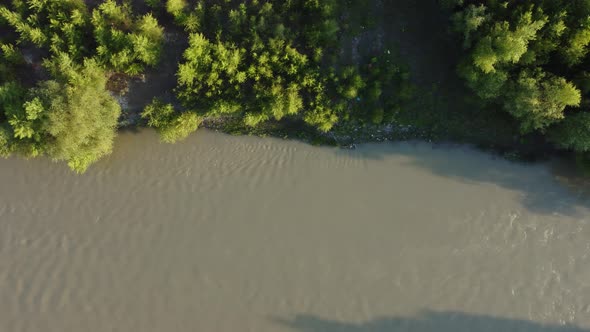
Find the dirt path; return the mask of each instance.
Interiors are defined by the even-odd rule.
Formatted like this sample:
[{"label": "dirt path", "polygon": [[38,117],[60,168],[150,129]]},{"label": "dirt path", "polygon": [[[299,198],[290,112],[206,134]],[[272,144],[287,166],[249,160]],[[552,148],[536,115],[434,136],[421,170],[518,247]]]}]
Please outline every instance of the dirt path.
[{"label": "dirt path", "polygon": [[383,10],[384,20],[383,18],[386,45],[399,45],[399,51],[403,57],[410,65],[413,79],[422,86],[437,84],[456,87],[459,83],[455,73],[455,68],[461,53],[460,43],[453,39],[449,31],[448,14],[442,10],[436,0],[424,0],[420,1],[403,0],[386,1]]}]

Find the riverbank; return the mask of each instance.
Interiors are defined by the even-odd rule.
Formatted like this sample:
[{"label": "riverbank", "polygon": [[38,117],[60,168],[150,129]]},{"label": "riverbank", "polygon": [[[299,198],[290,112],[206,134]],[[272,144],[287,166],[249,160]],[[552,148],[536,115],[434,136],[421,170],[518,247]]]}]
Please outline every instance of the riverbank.
[{"label": "riverbank", "polygon": [[[155,128],[169,142],[182,140],[202,123],[202,127],[239,135],[272,136],[351,148],[360,143],[417,139],[432,142],[466,143],[518,160],[534,160],[557,154],[571,154],[562,143],[558,151],[542,129],[524,135],[519,121],[492,101],[486,105],[467,88],[456,72],[460,59],[465,57],[461,37],[450,31],[451,12],[444,10],[437,1],[381,0],[362,1],[296,2],[274,6],[269,3],[254,3],[242,6],[236,3],[203,7],[181,1],[81,1],[42,8],[19,2],[1,11],[8,33],[1,37],[4,57],[10,57],[12,66],[0,66],[2,85],[0,121],[0,155],[16,154],[31,157],[45,155],[57,160],[64,160],[78,172],[110,153],[116,128],[122,130],[148,126]],[[46,25],[46,19],[61,19],[76,5],[82,14],[75,38],[60,39],[55,25]],[[89,109],[80,100],[97,100],[98,96],[109,102]],[[80,72],[106,79],[83,81],[77,78]],[[40,31],[44,38],[32,39],[29,31]],[[149,47],[138,47],[139,40],[148,41]],[[84,96],[68,93],[74,90],[84,91]],[[49,89],[54,84],[62,85],[60,89]],[[106,29],[116,21],[117,29]]]},{"label": "riverbank", "polygon": [[[351,9],[343,16],[349,26],[361,27],[343,38],[340,56],[347,61],[354,61],[358,64],[371,54],[394,51],[399,54],[400,61],[407,63],[411,80],[415,87],[414,96],[397,115],[394,121],[378,125],[359,121],[341,121],[329,132],[323,133],[301,121],[270,121],[254,127],[246,126],[241,119],[232,117],[205,118],[202,127],[237,135],[272,136],[293,139],[299,139],[315,144],[323,144],[350,147],[360,143],[417,139],[436,142],[451,142],[472,144],[486,150],[493,151],[511,159],[527,160],[544,158],[557,152],[553,147],[534,135],[522,137],[512,119],[506,114],[481,106],[457,76],[455,70],[461,49],[459,38],[450,32],[449,13],[441,9],[436,0],[418,3],[411,1],[386,1],[374,0],[369,7],[373,9],[367,13]],[[165,52],[158,68],[147,70],[146,80],[137,80],[130,83],[129,92],[123,99],[125,115],[121,121],[124,126],[142,126],[139,113],[154,96],[179,108],[183,108],[172,93],[176,86],[176,64],[182,60],[182,54],[188,44],[185,33],[172,26],[167,26]]]}]

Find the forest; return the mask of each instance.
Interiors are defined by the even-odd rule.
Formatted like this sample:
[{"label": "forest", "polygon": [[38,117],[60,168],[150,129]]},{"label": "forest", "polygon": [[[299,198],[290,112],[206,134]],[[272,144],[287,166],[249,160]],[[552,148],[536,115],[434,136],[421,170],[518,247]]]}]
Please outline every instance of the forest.
[{"label": "forest", "polygon": [[[405,59],[392,47],[377,47],[348,51],[366,28],[380,29],[369,7],[374,3],[366,0],[248,0],[148,0],[144,1],[36,0],[10,0],[0,6],[0,156],[43,157],[66,162],[75,172],[84,172],[90,165],[111,152],[117,131],[122,127],[122,114],[128,111],[119,99],[128,92],[128,81],[146,78],[162,64],[168,38],[173,35],[185,41],[180,61],[175,63],[173,101],[147,95],[135,125],[155,128],[163,142],[172,143],[187,137],[206,121],[217,120],[238,123],[245,128],[260,128],[270,124],[285,124],[321,135],[350,130],[373,131],[402,125],[427,130],[422,122],[408,120],[428,113],[415,105],[428,92],[413,81],[413,74]],[[449,23],[445,27],[461,47],[460,57],[450,64],[466,89],[465,99],[474,100],[471,118],[486,114],[509,121],[503,127],[517,128],[509,134],[521,141],[533,137],[547,147],[586,158],[590,152],[590,113],[586,109],[590,104],[590,2],[581,0],[531,0],[527,1],[463,0],[441,0],[438,5]],[[458,121],[457,130],[469,130]]]}]

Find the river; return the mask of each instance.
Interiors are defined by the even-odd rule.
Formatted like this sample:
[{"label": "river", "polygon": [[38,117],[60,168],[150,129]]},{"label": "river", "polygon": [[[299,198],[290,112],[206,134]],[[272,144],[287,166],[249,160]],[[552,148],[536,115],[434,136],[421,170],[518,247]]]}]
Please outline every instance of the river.
[{"label": "river", "polygon": [[204,130],[175,145],[160,144],[154,131],[120,134],[113,154],[90,168],[85,175],[76,175],[61,164],[42,159],[28,161],[14,158],[0,162],[0,331],[86,332],[101,331],[170,331],[413,332],[521,331],[564,332],[590,332],[590,214],[587,191],[576,181],[555,171],[560,168],[551,164],[517,164],[466,147],[433,145],[419,142],[362,145],[355,150],[311,146],[300,142],[266,138],[228,136]]}]

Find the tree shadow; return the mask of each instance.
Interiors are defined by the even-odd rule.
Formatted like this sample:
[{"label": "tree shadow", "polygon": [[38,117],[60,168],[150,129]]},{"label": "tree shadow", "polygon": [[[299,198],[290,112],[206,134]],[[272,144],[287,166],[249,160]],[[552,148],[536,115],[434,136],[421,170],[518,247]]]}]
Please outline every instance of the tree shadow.
[{"label": "tree shadow", "polygon": [[301,332],[590,332],[590,330],[573,325],[548,325],[525,320],[492,317],[485,315],[469,314],[460,312],[440,311],[423,311],[412,317],[386,317],[374,319],[366,322],[356,323],[341,322],[336,320],[326,319],[313,315],[304,314],[298,315],[291,319],[277,318],[271,319],[276,323]]},{"label": "tree shadow", "polygon": [[382,159],[394,155],[403,157],[402,165],[426,170],[436,175],[471,184],[493,184],[503,188],[518,192],[523,206],[532,212],[542,214],[563,215],[577,217],[587,216],[590,208],[590,179],[577,172],[574,164],[565,160],[558,160],[543,162],[520,162],[510,161],[500,156],[485,152],[469,146],[454,144],[435,144],[414,141],[388,144],[366,144],[355,150],[336,149],[336,154],[344,154],[349,157],[365,159]]}]

